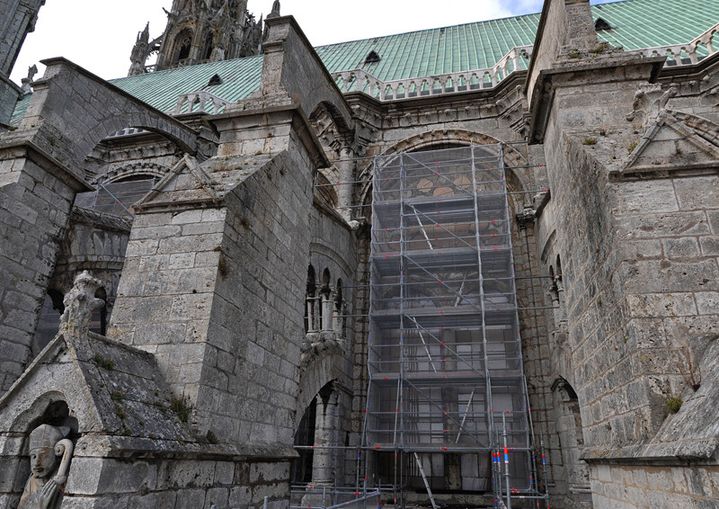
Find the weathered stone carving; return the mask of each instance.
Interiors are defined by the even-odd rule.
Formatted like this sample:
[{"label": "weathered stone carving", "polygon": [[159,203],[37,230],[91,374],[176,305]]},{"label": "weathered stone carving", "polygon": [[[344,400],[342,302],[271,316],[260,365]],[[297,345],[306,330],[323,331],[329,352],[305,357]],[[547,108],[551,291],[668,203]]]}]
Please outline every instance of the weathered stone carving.
[{"label": "weathered stone carving", "polygon": [[28,68],[28,72],[27,77],[21,79],[22,86],[22,90],[24,94],[28,94],[32,93],[32,86],[34,82],[34,76],[38,73],[38,69],[36,65],[32,65],[32,66]]},{"label": "weathered stone carving", "polygon": [[41,425],[30,433],[30,444],[31,476],[27,482],[19,504],[18,509],[52,509],[60,506],[63,489],[66,482],[71,458],[73,453],[73,443],[67,438],[70,428]]},{"label": "weathered stone carving", "polygon": [[636,92],[633,107],[633,111],[626,116],[627,121],[641,120],[645,127],[657,121],[662,114],[667,110],[669,100],[677,95],[678,91],[676,87],[671,87],[667,90],[663,91],[660,85],[650,85],[642,87]]},{"label": "weathered stone carving", "polygon": [[87,271],[84,271],[76,276],[73,287],[66,295],[63,301],[65,309],[61,319],[60,331],[64,336],[85,337],[89,332],[90,324],[94,310],[101,308],[104,304],[104,300],[94,297],[97,290],[105,285],[101,281],[95,278]]}]

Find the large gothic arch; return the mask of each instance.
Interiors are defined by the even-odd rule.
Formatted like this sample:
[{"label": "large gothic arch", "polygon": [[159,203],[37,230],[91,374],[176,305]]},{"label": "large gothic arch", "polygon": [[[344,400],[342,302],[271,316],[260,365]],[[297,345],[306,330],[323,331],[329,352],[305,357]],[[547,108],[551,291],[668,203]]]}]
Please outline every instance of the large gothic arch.
[{"label": "large gothic arch", "polygon": [[[42,150],[80,180],[86,180],[85,159],[102,140],[123,129],[130,127],[144,129],[159,134],[168,139],[184,151],[193,155],[197,154],[202,144],[198,133],[177,120],[153,108],[116,87],[105,82],[69,61],[61,58],[43,61],[47,66],[45,76],[35,84],[31,101],[15,135],[19,140],[23,138]],[[81,94],[81,100],[68,100],[71,91]]]},{"label": "large gothic arch", "polygon": [[[480,132],[457,129],[443,129],[424,132],[405,139],[393,145],[384,151],[380,156],[386,156],[425,149],[436,145],[445,144],[470,145],[500,145],[502,141]],[[522,167],[527,165],[527,159],[522,153],[511,145],[505,145],[505,161],[508,167],[507,182],[512,191],[526,191],[532,187],[522,175],[512,169],[514,167]],[[371,197],[373,170],[374,165],[370,162],[359,173],[359,179],[361,187],[359,196],[361,204],[368,206],[371,204]]]}]

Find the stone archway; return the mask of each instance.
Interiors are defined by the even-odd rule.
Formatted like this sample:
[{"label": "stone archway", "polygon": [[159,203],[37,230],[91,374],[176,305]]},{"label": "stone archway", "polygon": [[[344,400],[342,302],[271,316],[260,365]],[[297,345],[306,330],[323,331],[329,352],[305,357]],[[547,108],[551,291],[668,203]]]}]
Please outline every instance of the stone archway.
[{"label": "stone archway", "polygon": [[[32,355],[32,340],[49,282],[58,257],[59,243],[67,226],[76,193],[90,188],[85,160],[101,140],[127,127],[135,127],[155,132],[167,138],[188,154],[196,154],[207,145],[196,132],[173,118],[162,113],[65,59],[58,58],[44,61],[47,67],[44,78],[36,83],[26,112],[17,130],[0,135],[0,164],[7,169],[0,184],[0,199],[5,205],[0,212],[0,223],[19,226],[9,228],[0,246],[0,262],[8,275],[0,283],[0,326],[7,331],[0,339],[0,351],[7,352],[0,370],[0,393],[9,388],[26,367]],[[16,290],[21,287],[22,295],[18,296]]]},{"label": "stone archway", "polygon": [[[499,145],[502,141],[480,132],[457,129],[427,131],[405,139],[386,149],[380,156],[387,156],[420,150],[440,144],[475,145]],[[505,161],[508,167],[507,178],[508,185],[518,191],[526,190],[531,187],[525,178],[510,168],[525,166],[528,159],[519,151],[510,145],[505,145]],[[360,171],[358,181],[362,182],[360,193],[360,204],[368,206],[371,202],[372,179],[374,166],[372,161]]]},{"label": "stone archway", "polygon": [[33,94],[26,112],[13,136],[14,140],[28,142],[44,152],[80,180],[84,180],[84,159],[105,138],[127,127],[143,129],[156,133],[170,140],[182,150],[193,155],[197,154],[201,143],[197,132],[171,117],[153,108],[111,84],[102,80],[69,61],[61,58],[42,61],[48,66],[43,79],[35,82]]}]

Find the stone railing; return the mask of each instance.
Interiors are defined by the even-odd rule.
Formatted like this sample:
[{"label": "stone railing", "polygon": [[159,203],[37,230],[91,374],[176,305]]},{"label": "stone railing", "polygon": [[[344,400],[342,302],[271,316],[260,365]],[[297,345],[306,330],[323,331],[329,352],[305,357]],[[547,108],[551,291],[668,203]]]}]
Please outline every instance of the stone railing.
[{"label": "stone railing", "polygon": [[666,66],[671,67],[695,64],[707,57],[719,51],[719,40],[714,40],[715,36],[719,39],[719,24],[717,24],[687,44],[674,45],[651,48],[640,50],[640,52],[649,57],[667,57]]},{"label": "stone railing", "polygon": [[230,103],[206,91],[198,91],[179,96],[172,114],[175,115],[191,113],[200,113],[221,114]]},{"label": "stone railing", "polygon": [[346,71],[333,74],[337,85],[343,93],[356,92],[362,92],[382,101],[389,101],[408,98],[441,95],[491,88],[496,86],[514,72],[527,69],[528,63],[531,58],[532,46],[525,46],[512,49],[494,66],[490,68],[465,71],[434,76],[405,79],[385,82],[360,69],[352,71]]},{"label": "stone railing", "polygon": [[306,296],[307,333],[331,332],[336,333],[338,337],[344,337],[346,322],[345,313],[347,307],[343,303],[338,311],[334,296],[332,293],[318,296]]},{"label": "stone railing", "polygon": [[[343,93],[362,92],[381,101],[390,101],[418,97],[444,95],[462,92],[494,88],[514,72],[527,69],[532,53],[533,46],[525,46],[512,49],[494,66],[490,68],[451,73],[444,75],[411,78],[385,82],[360,69],[332,74],[338,86]],[[719,50],[719,28],[717,24],[687,44],[641,49],[641,53],[649,57],[667,56],[666,66],[670,67],[694,64]]]}]

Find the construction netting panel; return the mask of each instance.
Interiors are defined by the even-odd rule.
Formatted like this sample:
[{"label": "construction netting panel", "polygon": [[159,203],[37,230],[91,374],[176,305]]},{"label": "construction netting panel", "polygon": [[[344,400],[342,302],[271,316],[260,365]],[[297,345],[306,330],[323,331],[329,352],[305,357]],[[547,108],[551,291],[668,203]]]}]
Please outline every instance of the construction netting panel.
[{"label": "construction netting panel", "polygon": [[421,486],[420,462],[433,489],[456,489],[470,491],[490,491],[493,487],[491,452],[501,449],[505,435],[510,449],[513,490],[529,490],[531,482],[530,435],[526,388],[523,369],[512,252],[511,229],[502,152],[500,146],[475,146],[378,157],[375,162],[371,262],[371,286],[369,366],[370,383],[366,429],[367,446],[381,453],[395,451],[403,458],[400,468],[379,460],[374,471],[386,483],[400,471],[403,484]]}]

